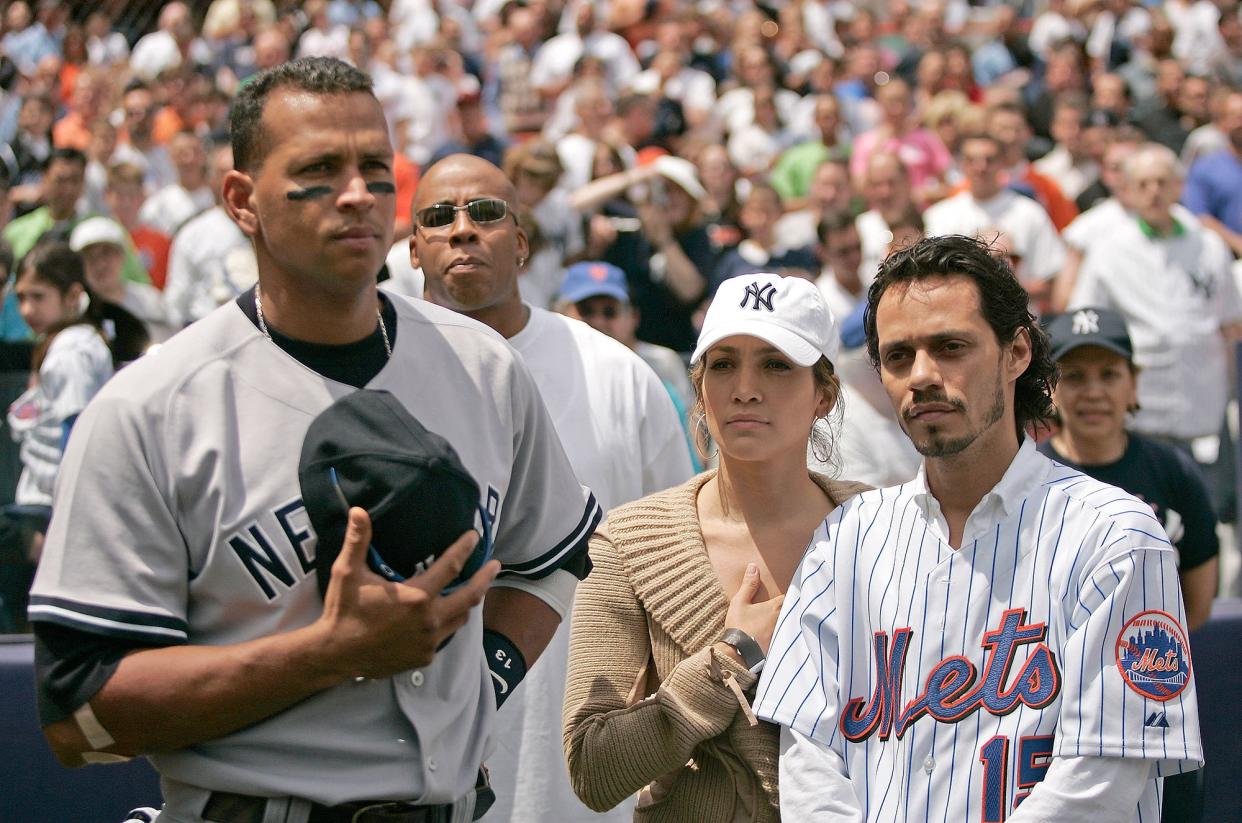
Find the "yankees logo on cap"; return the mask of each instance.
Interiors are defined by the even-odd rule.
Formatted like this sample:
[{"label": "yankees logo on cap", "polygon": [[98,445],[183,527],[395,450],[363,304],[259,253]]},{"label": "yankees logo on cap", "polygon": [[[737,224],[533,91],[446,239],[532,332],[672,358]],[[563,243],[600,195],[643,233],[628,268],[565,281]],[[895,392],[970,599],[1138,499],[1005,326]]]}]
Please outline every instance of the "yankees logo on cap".
[{"label": "yankees logo on cap", "polygon": [[1054,360],[1059,360],[1071,351],[1084,346],[1097,346],[1113,351],[1129,360],[1133,360],[1133,349],[1124,318],[1117,312],[1102,308],[1085,307],[1068,313],[1055,316],[1046,321],[1045,327],[1050,339],[1051,354]]},{"label": "yankees logo on cap", "polygon": [[772,302],[776,289],[773,284],[757,281],[747,284],[740,307],[745,308],[751,303],[750,307],[757,311],[765,309],[770,312],[775,310]]},{"label": "yankees logo on cap", "polygon": [[715,343],[735,335],[754,336],[771,344],[800,366],[811,366],[823,356],[831,361],[836,357],[839,335],[834,317],[813,283],[799,276],[784,277],[770,272],[734,277],[721,284],[708,310],[691,362],[696,363]]}]

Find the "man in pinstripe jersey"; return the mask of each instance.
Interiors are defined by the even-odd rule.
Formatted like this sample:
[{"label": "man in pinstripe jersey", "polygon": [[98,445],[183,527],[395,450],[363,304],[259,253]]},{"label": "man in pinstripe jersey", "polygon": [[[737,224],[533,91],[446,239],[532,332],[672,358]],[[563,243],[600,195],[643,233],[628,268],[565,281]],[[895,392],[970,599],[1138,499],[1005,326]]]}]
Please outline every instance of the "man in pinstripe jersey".
[{"label": "man in pinstripe jersey", "polygon": [[1158,823],[1162,778],[1202,765],[1195,692],[1173,550],[1148,506],[1120,491],[1039,456],[1025,430],[1047,420],[1056,372],[1046,338],[1027,309],[1027,297],[1005,262],[976,240],[951,236],[926,239],[888,258],[871,288],[866,323],[868,348],[903,427],[925,461],[912,482],[860,495],[830,515],[824,540],[812,544],[788,592],[757,693],[755,713],[782,726],[781,813],[789,820],[885,821]]}]

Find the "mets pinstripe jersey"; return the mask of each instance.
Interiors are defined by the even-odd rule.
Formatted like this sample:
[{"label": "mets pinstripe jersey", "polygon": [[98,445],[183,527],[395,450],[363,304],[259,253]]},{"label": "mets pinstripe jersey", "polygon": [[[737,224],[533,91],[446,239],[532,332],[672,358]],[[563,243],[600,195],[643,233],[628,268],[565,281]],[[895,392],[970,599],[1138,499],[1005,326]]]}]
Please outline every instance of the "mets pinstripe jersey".
[{"label": "mets pinstripe jersey", "polygon": [[756,713],[837,751],[867,822],[993,823],[1003,822],[1042,779],[1053,757],[1097,756],[1148,759],[1156,766],[1133,820],[1154,823],[1160,820],[1160,777],[1196,769],[1202,762],[1195,693],[1174,554],[1150,508],[1129,494],[1050,461],[1026,440],[1001,481],[971,513],[958,551],[947,543],[948,528],[922,473],[906,485],[865,493],[832,512],[813,542],[786,596],[757,695]]},{"label": "mets pinstripe jersey", "polygon": [[[315,537],[300,497],[297,469],[305,432],[318,413],[354,388],[321,376],[266,339],[236,304],[229,303],[173,338],[161,350],[117,374],[81,415],[69,444],[44,556],[31,593],[30,619],[152,645],[228,645],[306,626],[320,616],[323,605],[315,580]],[[416,798],[426,804],[450,802],[472,790],[493,730],[495,695],[483,654],[481,608],[477,608],[427,667],[389,677],[346,681],[251,726],[194,746],[152,755],[169,804],[181,812],[200,788],[263,796],[294,796],[328,804],[368,798]],[[592,495],[577,482],[529,373],[513,350],[490,328],[437,306],[392,295],[397,321],[392,357],[367,387],[390,391],[424,426],[449,440],[480,487],[480,502],[494,521],[500,574],[536,578],[549,574],[585,543],[602,513]]]}]

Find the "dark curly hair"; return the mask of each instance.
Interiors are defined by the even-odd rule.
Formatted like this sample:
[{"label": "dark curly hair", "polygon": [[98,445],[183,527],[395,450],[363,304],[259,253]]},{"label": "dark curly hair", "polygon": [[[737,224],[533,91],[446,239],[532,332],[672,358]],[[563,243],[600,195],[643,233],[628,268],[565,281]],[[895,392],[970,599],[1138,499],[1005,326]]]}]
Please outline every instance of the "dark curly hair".
[{"label": "dark curly hair", "polygon": [[979,292],[982,314],[1001,343],[1009,343],[1022,330],[1027,331],[1031,344],[1031,362],[1015,384],[1014,409],[1019,440],[1026,428],[1048,425],[1054,414],[1051,395],[1059,376],[1058,366],[1051,356],[1048,337],[1029,309],[1029,298],[1004,257],[983,241],[959,235],[948,235],[923,239],[890,255],[881,265],[878,274],[869,289],[864,319],[868,355],[877,372],[880,367],[876,312],[880,300],[890,286],[940,275],[962,275],[974,280]]},{"label": "dark curly hair", "polygon": [[238,93],[230,111],[230,129],[235,169],[252,171],[260,166],[266,153],[263,143],[261,119],[267,98],[274,90],[287,87],[317,94],[343,94],[357,92],[373,94],[372,80],[368,74],[336,58],[326,57],[308,57],[283,63],[260,73],[246,83]]}]

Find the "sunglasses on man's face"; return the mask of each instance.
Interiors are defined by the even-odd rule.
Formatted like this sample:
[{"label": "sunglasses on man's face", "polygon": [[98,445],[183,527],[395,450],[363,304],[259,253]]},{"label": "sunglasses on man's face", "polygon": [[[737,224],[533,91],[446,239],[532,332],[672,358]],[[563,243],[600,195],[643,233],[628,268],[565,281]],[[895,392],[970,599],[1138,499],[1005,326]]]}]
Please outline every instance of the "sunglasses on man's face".
[{"label": "sunglasses on man's face", "polygon": [[420,210],[415,214],[419,224],[425,228],[438,228],[448,226],[454,222],[457,212],[465,210],[471,221],[477,224],[485,224],[497,222],[504,219],[509,213],[509,206],[505,200],[493,198],[483,198],[470,201],[462,205],[438,204]]}]

